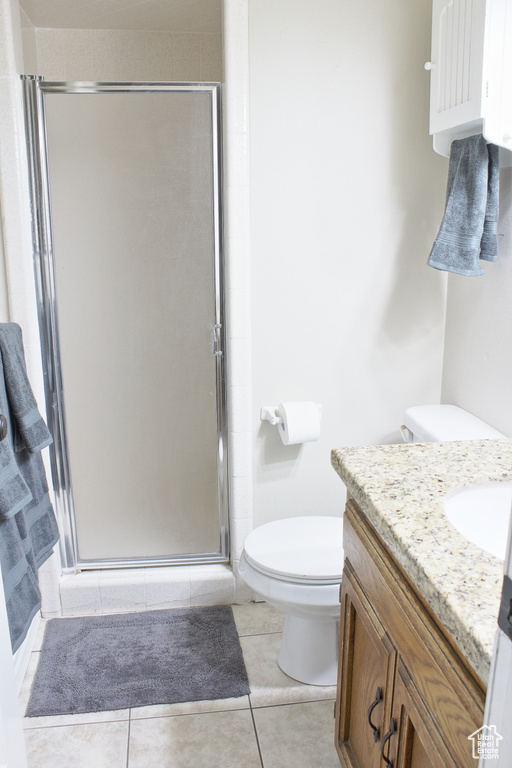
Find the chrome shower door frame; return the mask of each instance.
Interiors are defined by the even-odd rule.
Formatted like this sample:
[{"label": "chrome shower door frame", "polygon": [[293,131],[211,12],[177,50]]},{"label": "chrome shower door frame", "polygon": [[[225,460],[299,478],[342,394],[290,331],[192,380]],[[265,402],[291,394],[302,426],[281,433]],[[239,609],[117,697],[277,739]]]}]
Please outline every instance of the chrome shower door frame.
[{"label": "chrome shower door frame", "polygon": [[[129,82],[46,82],[40,76],[22,76],[30,195],[35,283],[45,391],[47,420],[54,439],[49,449],[56,511],[61,534],[60,549],[63,573],[73,573],[85,569],[108,568],[124,568],[228,562],[230,557],[229,503],[225,339],[225,311],[221,192],[222,187],[221,122],[221,87],[219,83]],[[212,354],[214,358],[216,382],[217,444],[217,496],[219,523],[219,551],[162,557],[136,558],[113,558],[106,560],[82,560],[79,556],[66,428],[65,405],[60,354],[48,160],[45,109],[45,94],[65,94],[148,93],[177,91],[208,93],[211,100],[212,153],[213,165],[213,231],[214,315],[212,319]]]}]

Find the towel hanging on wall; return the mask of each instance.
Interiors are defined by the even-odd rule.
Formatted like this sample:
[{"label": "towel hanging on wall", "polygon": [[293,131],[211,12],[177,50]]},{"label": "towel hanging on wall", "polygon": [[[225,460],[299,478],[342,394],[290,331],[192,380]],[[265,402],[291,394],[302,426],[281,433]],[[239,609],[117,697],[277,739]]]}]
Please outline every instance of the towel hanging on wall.
[{"label": "towel hanging on wall", "polygon": [[13,654],[23,641],[33,618],[42,604],[38,581],[38,569],[51,554],[58,537],[58,530],[49,495],[44,466],[40,451],[53,440],[39,412],[26,373],[21,327],[13,323],[0,323],[0,412],[7,419],[8,427],[7,435],[0,443],[0,561]]},{"label": "towel hanging on wall", "polygon": [[481,134],[453,141],[451,145],[445,211],[440,229],[427,262],[432,267],[467,276],[484,275],[480,260],[496,261],[498,254],[497,229],[499,209],[499,151],[497,146],[487,143]]}]

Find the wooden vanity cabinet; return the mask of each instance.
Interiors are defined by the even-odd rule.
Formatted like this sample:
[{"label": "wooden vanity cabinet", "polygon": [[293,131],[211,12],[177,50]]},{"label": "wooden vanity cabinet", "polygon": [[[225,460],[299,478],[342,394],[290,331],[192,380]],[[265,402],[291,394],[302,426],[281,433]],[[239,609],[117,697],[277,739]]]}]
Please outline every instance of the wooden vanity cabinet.
[{"label": "wooden vanity cabinet", "polygon": [[341,613],[340,630],[343,636],[339,663],[341,667],[339,674],[342,683],[338,691],[337,720],[337,740],[342,764],[355,768],[380,768],[381,762],[379,744],[383,736],[383,725],[390,720],[394,676],[396,665],[396,651],[377,616],[371,608],[348,563],[344,573],[341,596]]},{"label": "wooden vanity cabinet", "polygon": [[483,724],[485,689],[457,652],[451,641],[354,501],[349,499],[345,513],[344,530],[345,568],[340,592],[341,608],[339,665],[336,710],[336,747],[343,768],[467,768],[473,764],[471,741],[467,738]]}]

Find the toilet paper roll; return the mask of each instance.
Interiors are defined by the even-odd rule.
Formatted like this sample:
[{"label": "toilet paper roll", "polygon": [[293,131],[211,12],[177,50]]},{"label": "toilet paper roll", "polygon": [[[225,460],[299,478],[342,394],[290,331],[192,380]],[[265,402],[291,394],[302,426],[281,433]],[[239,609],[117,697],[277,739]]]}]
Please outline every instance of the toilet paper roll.
[{"label": "toilet paper roll", "polygon": [[291,402],[281,403],[278,407],[276,412],[282,419],[282,423],[278,423],[278,428],[281,439],[284,445],[288,445],[317,440],[320,435],[320,429],[321,407],[314,402],[309,401],[307,402]]}]

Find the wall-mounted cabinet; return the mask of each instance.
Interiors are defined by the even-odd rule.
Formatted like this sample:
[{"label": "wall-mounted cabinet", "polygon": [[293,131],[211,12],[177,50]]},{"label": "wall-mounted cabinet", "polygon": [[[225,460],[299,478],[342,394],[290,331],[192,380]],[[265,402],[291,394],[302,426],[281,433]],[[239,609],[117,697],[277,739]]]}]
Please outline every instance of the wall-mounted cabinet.
[{"label": "wall-mounted cabinet", "polygon": [[512,0],[433,0],[432,39],[431,61],[425,65],[431,70],[430,110],[430,132],[434,138],[434,150],[445,156],[449,156],[450,146],[453,139],[480,133],[490,142],[512,151]]}]

